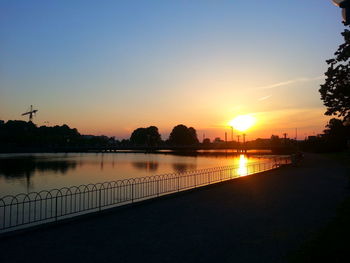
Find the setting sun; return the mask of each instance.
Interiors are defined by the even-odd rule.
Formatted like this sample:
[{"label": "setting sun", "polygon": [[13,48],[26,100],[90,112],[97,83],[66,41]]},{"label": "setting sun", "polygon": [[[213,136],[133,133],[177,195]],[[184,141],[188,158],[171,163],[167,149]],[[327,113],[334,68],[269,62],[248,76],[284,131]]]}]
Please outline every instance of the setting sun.
[{"label": "setting sun", "polygon": [[253,116],[249,115],[239,115],[229,122],[229,125],[236,129],[237,130],[243,132],[247,130],[253,126],[255,124],[256,120]]}]

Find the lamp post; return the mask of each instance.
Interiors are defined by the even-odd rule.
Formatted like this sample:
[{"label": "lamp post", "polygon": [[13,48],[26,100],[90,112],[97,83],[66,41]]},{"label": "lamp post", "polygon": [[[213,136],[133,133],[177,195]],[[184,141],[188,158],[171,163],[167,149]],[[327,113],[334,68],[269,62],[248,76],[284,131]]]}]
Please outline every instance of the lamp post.
[{"label": "lamp post", "polygon": [[246,152],[247,151],[246,146],[246,134],[244,133],[242,134],[243,138],[243,151]]},{"label": "lamp post", "polygon": [[[230,148],[233,148],[234,147],[233,138],[233,126],[231,125],[227,126],[231,129],[231,141],[229,145],[230,145]],[[228,147],[228,142],[227,144],[228,138],[229,137],[227,133],[228,132],[225,132],[225,136],[226,140],[225,138],[226,143],[226,147]]]},{"label": "lamp post", "polygon": [[237,135],[237,152],[240,152],[240,135]]},{"label": "lamp post", "polygon": [[342,9],[342,13],[343,21],[344,25],[349,25],[350,23],[350,0],[332,0],[332,1],[334,4]]}]

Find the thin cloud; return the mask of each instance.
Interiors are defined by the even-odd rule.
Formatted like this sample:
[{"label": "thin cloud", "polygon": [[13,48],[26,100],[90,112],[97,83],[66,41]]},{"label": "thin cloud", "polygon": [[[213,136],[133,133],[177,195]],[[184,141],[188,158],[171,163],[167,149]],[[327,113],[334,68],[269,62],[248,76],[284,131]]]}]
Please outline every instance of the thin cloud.
[{"label": "thin cloud", "polygon": [[265,86],[262,86],[254,88],[254,89],[259,90],[271,89],[275,88],[282,87],[296,83],[305,82],[313,81],[317,80],[321,80],[324,79],[324,76],[316,76],[318,77],[310,78],[299,78],[282,82],[277,83]]},{"label": "thin cloud", "polygon": [[272,95],[268,95],[263,97],[262,97],[257,100],[259,101],[263,101],[270,98],[271,96],[272,98]]}]

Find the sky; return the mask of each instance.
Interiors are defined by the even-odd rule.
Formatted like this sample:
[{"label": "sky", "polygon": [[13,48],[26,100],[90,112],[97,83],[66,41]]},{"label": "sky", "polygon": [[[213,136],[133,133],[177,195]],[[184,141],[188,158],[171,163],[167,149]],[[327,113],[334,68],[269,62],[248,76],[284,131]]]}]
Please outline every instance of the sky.
[{"label": "sky", "polygon": [[333,6],[329,0],[262,1],[258,0],[186,0],[142,0],[112,1],[68,0],[52,1],[0,0],[0,119],[7,121],[12,119],[27,120],[22,114],[32,105],[39,110],[34,122],[38,125],[68,125],[76,128],[83,134],[115,136],[119,139],[128,138],[133,130],[139,127],[157,126],[165,140],[176,124],[192,125],[197,131],[199,137],[224,137],[225,132],[230,133],[229,121],[238,115],[252,114],[258,122],[247,133],[247,139],[270,137],[273,133],[281,136],[284,132],[294,139],[296,128],[299,139],[322,132],[328,120],[318,90],[327,68],[326,60],[331,58],[342,40],[341,33],[344,29],[339,8]]}]

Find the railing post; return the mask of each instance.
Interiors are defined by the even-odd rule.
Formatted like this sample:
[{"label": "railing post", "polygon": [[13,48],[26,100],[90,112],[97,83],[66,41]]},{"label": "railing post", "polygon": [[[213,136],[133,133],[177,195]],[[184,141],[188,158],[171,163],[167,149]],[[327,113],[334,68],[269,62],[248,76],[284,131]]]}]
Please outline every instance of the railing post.
[{"label": "railing post", "polygon": [[101,201],[102,203],[101,198],[101,187],[99,190],[99,211],[101,211]]},{"label": "railing post", "polygon": [[159,197],[159,178],[157,181],[157,197]]},{"label": "railing post", "polygon": [[57,221],[58,213],[58,202],[57,198],[58,198],[56,193],[55,207],[55,221]]},{"label": "railing post", "polygon": [[177,189],[178,193],[180,189],[180,183],[179,179],[180,175],[178,173],[177,178]]},{"label": "railing post", "polygon": [[131,185],[131,200],[133,204],[134,201],[134,181]]}]

